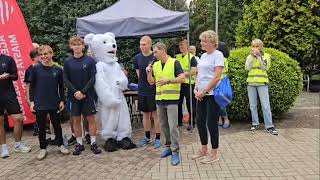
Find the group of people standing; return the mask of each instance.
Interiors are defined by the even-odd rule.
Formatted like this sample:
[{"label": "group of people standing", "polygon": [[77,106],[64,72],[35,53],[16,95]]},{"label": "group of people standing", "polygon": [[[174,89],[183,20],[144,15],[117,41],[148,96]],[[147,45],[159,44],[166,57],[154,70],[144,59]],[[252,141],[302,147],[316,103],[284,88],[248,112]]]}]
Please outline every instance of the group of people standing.
[{"label": "group of people standing", "polygon": [[[219,160],[218,156],[219,138],[219,131],[218,127],[220,124],[224,128],[230,127],[230,122],[227,116],[226,109],[220,108],[213,98],[213,91],[219,81],[226,76],[228,65],[226,59],[229,55],[229,51],[224,46],[218,50],[218,35],[213,31],[209,30],[200,34],[201,48],[205,53],[198,59],[195,53],[188,54],[189,51],[195,51],[195,47],[191,45],[188,51],[188,43],[187,39],[183,38],[179,41],[179,47],[181,54],[177,54],[174,59],[167,54],[167,48],[165,44],[158,42],[152,46],[152,39],[148,36],[141,37],[140,44],[141,53],[135,56],[135,67],[138,77],[139,92],[138,96],[139,102],[138,106],[139,110],[143,112],[143,120],[145,135],[141,140],[139,145],[144,146],[151,143],[150,133],[151,131],[151,115],[153,116],[156,135],[154,143],[154,148],[160,148],[160,129],[163,134],[166,148],[161,154],[162,159],[171,155],[171,164],[176,165],[180,163],[179,146],[179,133],[178,126],[182,126],[182,106],[184,98],[186,98],[186,103],[189,114],[191,114],[191,108],[194,121],[190,121],[187,130],[191,129],[197,125],[201,144],[200,150],[192,156],[192,160],[201,160],[202,163],[211,163]],[[267,71],[270,66],[270,55],[262,51],[263,44],[261,40],[256,39],[252,41],[252,53],[248,56],[245,68],[249,71],[248,76],[248,93],[250,101],[250,107],[253,119],[251,130],[255,130],[259,128],[259,123],[257,111],[257,91],[258,91],[263,110],[266,130],[272,134],[276,135],[278,134],[273,125],[272,120],[267,86],[268,82]],[[209,131],[211,143],[211,148],[208,148],[208,131]],[[189,102],[192,97],[192,103]]]},{"label": "group of people standing", "polygon": [[[183,38],[179,41],[180,54],[173,58],[167,54],[167,47],[164,43],[158,42],[152,46],[152,39],[148,36],[143,36],[140,40],[140,48],[141,52],[134,57],[134,65],[139,80],[138,107],[143,113],[143,122],[145,135],[139,143],[140,147],[151,144],[151,116],[154,121],[155,139],[153,143],[154,149],[161,148],[160,134],[163,134],[165,149],[160,153],[162,158],[171,156],[171,165],[178,165],[181,161],[179,150],[179,131],[178,126],[182,126],[182,105],[185,97],[188,111],[193,116],[187,128],[189,131],[197,125],[201,146],[200,150],[192,156],[192,160],[201,160],[201,163],[211,163],[219,160],[218,154],[219,142],[219,119],[221,109],[215,101],[213,95],[213,91],[223,76],[225,65],[225,58],[223,53],[218,50],[218,36],[214,31],[208,30],[199,35],[201,48],[205,53],[199,58],[189,52],[187,39]],[[97,129],[95,116],[97,95],[94,90],[96,68],[94,59],[86,54],[84,40],[76,36],[70,39],[69,44],[72,54],[69,58],[65,60],[63,68],[54,63],[52,59],[54,54],[52,48],[47,45],[42,45],[32,52],[40,56],[33,56],[37,62],[26,73],[27,94],[31,109],[36,115],[39,131],[40,152],[36,159],[42,160],[47,156],[46,125],[48,118],[52,123],[58,147],[62,154],[69,154],[69,150],[63,144],[63,138],[59,115],[65,107],[64,85],[68,88],[66,109],[70,112],[72,122],[71,127],[74,133],[72,137],[76,142],[75,149],[72,155],[79,155],[85,150],[82,140],[81,118],[86,119],[89,127],[90,149],[95,154],[102,153],[96,142],[96,135]],[[268,93],[268,82],[267,71],[270,67],[270,55],[262,51],[263,44],[261,40],[255,39],[252,43],[252,53],[248,57],[244,68],[249,71],[247,80],[249,100],[252,117],[252,125],[251,130],[259,129],[259,122],[257,112],[257,94],[259,95],[263,110],[266,129],[272,134],[278,134],[273,126]],[[14,133],[16,141],[14,151],[19,152],[30,152],[31,148],[21,142],[22,126],[22,115],[12,81],[17,80],[17,69],[13,58],[0,53],[0,130],[1,158],[9,157],[8,147],[5,142],[4,119],[4,111],[12,116],[15,122]],[[208,149],[208,130],[210,135],[211,147]],[[194,50],[194,46],[189,49]]]}]

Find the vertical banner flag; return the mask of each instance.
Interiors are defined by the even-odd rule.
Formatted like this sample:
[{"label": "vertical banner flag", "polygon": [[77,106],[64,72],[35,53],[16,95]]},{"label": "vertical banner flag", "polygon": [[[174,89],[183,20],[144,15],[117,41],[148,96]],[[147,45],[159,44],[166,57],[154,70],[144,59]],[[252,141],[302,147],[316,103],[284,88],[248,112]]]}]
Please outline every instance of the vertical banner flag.
[{"label": "vertical banner flag", "polygon": [[[35,118],[30,109],[27,102],[25,94],[25,86],[23,82],[24,80],[25,70],[33,63],[30,59],[29,54],[32,48],[32,42],[30,36],[29,31],[27,27],[23,16],[16,1],[17,0],[0,0],[0,53],[8,55],[14,58],[17,66],[18,74],[18,80],[14,82],[14,86],[17,94],[17,98],[19,102],[24,118],[24,124],[30,124],[35,122]],[[10,117],[9,122],[10,127],[13,127],[14,123]]]}]

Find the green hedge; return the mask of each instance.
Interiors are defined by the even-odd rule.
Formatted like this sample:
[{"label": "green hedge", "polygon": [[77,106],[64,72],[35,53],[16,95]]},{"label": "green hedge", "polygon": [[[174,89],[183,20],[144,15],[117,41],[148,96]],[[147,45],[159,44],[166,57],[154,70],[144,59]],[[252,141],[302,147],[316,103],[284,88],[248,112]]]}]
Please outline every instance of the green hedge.
[{"label": "green hedge", "polygon": [[[293,104],[296,98],[299,94],[303,87],[302,77],[303,75],[297,61],[292,59],[286,54],[279,51],[275,49],[269,48],[264,48],[264,52],[271,54],[271,67],[268,72],[270,82],[269,87],[270,100],[273,117],[277,117],[288,110]],[[247,92],[247,85],[246,80],[248,72],[245,70],[245,66],[246,56],[250,54],[251,48],[242,48],[231,51],[228,59],[229,65],[229,69],[228,74],[231,81],[234,92],[234,99],[232,103],[228,108],[229,115],[232,119],[239,120],[251,120],[248,97]],[[259,108],[259,113],[262,117],[261,108]]]}]

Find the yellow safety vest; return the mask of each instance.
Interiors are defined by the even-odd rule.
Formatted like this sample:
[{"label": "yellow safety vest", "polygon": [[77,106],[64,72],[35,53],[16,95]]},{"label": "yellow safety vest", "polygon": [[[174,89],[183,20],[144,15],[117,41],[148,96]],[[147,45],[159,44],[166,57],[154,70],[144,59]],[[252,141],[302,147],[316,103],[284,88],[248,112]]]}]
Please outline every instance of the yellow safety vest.
[{"label": "yellow safety vest", "polygon": [[[251,69],[248,74],[247,81],[249,84],[260,83],[269,83],[268,74],[267,76],[267,71],[260,68],[261,64],[259,60],[256,58],[254,58],[253,64]],[[263,61],[266,61],[267,63],[267,70],[270,67],[271,63],[270,58],[270,54],[264,53],[263,58],[262,56]]]},{"label": "yellow safety vest", "polygon": [[228,68],[228,63],[227,58],[224,58],[224,67],[223,72],[221,78],[222,79],[227,76]]},{"label": "yellow safety vest", "polygon": [[[174,65],[176,60],[172,58],[169,58],[165,64],[163,70],[162,67],[161,61],[158,61],[154,63],[153,67],[154,71],[154,75],[155,79],[156,82],[162,79],[164,79],[171,80],[176,78],[175,75],[175,69]],[[167,84],[162,86],[156,85],[156,94],[155,99],[158,100],[179,100],[180,96],[180,84]]]},{"label": "yellow safety vest", "polygon": [[[183,54],[178,54],[177,53],[176,58],[180,63],[184,72],[189,71],[189,66],[188,57],[187,53],[183,58],[182,55]],[[194,84],[195,83],[194,76],[195,75],[191,76],[191,84]],[[185,83],[189,84],[189,78],[186,78],[185,81]],[[190,62],[193,56],[190,52]]]}]

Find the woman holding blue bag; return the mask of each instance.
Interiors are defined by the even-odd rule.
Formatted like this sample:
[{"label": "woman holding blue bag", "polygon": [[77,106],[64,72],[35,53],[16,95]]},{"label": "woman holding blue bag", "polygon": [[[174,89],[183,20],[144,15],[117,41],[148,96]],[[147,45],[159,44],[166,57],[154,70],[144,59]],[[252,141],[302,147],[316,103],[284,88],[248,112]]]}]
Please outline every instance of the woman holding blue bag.
[{"label": "woman holding blue bag", "polygon": [[[218,123],[219,112],[220,108],[218,104],[214,101],[213,90],[216,86],[220,80],[222,73],[224,65],[224,58],[222,53],[217,50],[218,44],[218,37],[216,33],[211,30],[207,30],[199,35],[201,47],[206,53],[203,54],[199,60],[197,65],[198,71],[196,83],[194,93],[197,100],[197,114],[196,112],[197,125],[201,143],[201,148],[198,153],[192,156],[192,159],[195,160],[201,159],[201,163],[205,163],[206,164],[215,162],[219,160],[218,155],[219,138]],[[208,141],[208,128],[209,129],[210,136],[212,148],[209,152],[207,147]]]}]

